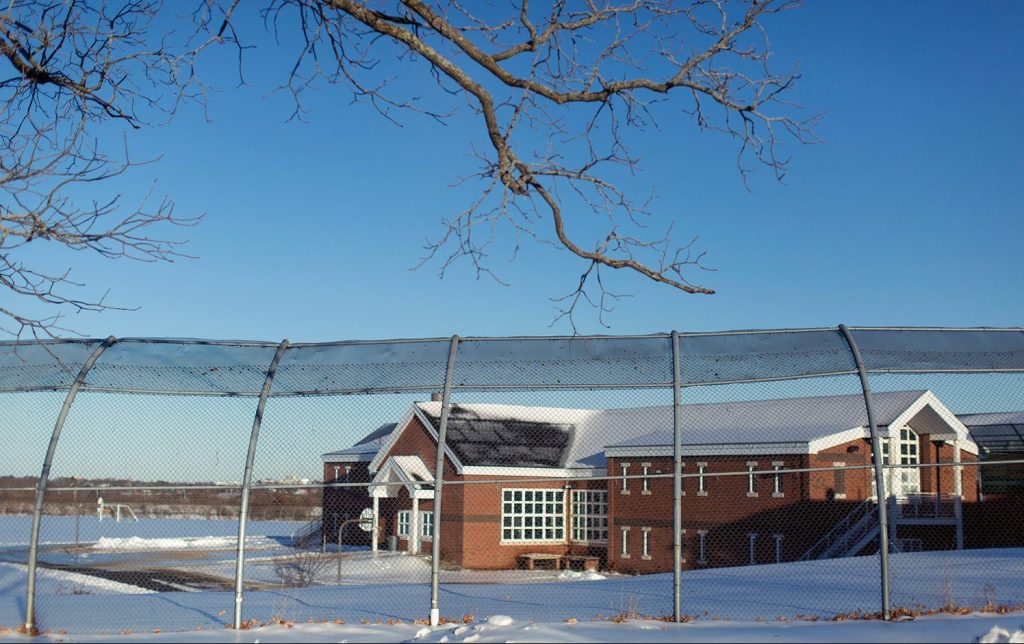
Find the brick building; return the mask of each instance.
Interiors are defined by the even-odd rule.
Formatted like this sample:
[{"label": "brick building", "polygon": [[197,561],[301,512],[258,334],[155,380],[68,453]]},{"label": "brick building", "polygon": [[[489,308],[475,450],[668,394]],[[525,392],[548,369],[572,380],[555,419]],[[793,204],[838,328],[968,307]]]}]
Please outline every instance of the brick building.
[{"label": "brick building", "polygon": [[[481,404],[451,405],[445,459],[442,559],[469,569],[515,568],[527,554],[596,558],[603,568],[624,572],[658,572],[672,569],[672,451],[672,406],[596,410]],[[723,566],[854,555],[877,549],[878,536],[867,425],[862,396],[852,395],[689,405],[683,406],[684,468],[683,523],[684,567]],[[887,470],[892,542],[903,550],[962,547],[964,542],[963,502],[977,502],[976,470],[972,467],[929,468],[926,464],[974,461],[978,452],[964,425],[929,391],[876,393],[875,406],[887,460],[891,452],[895,467]],[[370,546],[383,548],[391,536],[397,548],[418,554],[432,538],[433,481],[440,402],[415,402],[392,430],[381,428],[350,449],[324,455],[325,482],[356,476],[368,482],[366,488],[338,488],[325,498],[324,530],[333,516],[355,516],[368,507],[377,518]],[[814,472],[780,472],[820,467],[853,468]],[[579,480],[598,475],[604,480]]]}]

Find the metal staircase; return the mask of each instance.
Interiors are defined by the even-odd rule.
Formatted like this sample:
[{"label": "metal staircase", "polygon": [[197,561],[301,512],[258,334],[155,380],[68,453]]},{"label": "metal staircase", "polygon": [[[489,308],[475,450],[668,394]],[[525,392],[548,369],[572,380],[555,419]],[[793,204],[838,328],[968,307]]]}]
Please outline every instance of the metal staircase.
[{"label": "metal staircase", "polygon": [[321,518],[317,517],[293,532],[291,536],[291,540],[293,547],[300,548],[307,548],[312,544],[320,545],[322,538],[322,528],[323,526]]},{"label": "metal staircase", "polygon": [[879,537],[879,527],[876,502],[869,498],[857,506],[817,542],[808,549],[799,560],[804,561],[854,556]]}]

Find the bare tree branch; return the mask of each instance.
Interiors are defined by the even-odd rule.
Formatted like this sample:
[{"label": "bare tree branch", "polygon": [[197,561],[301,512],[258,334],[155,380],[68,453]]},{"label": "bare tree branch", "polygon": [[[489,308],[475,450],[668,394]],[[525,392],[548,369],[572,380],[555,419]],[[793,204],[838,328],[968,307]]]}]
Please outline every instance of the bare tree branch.
[{"label": "bare tree branch", "polygon": [[[771,49],[763,18],[794,8],[794,0],[588,0],[539,3],[517,0],[505,8],[468,9],[466,4],[424,0],[392,0],[370,4],[361,0],[276,0],[271,11],[296,10],[300,16],[306,47],[296,60],[291,84],[298,105],[307,84],[319,79],[347,84],[356,100],[367,100],[389,119],[396,119],[394,109],[420,110],[443,122],[447,115],[398,96],[391,78],[381,78],[380,67],[411,73],[418,60],[445,91],[467,98],[479,118],[491,152],[481,155],[481,196],[457,216],[444,220],[445,233],[427,245],[426,259],[441,257],[441,275],[457,260],[467,257],[479,275],[495,276],[488,266],[489,247],[510,230],[515,254],[523,237],[551,242],[584,260],[587,267],[558,312],[574,326],[572,311],[583,301],[597,309],[601,323],[615,296],[605,288],[599,269],[622,269],[686,293],[711,294],[714,290],[692,282],[690,273],[705,270],[703,253],[693,249],[695,238],[674,245],[670,235],[655,239],[621,231],[624,224],[643,232],[651,217],[649,197],[639,201],[617,182],[622,170],[632,173],[640,167],[626,140],[656,124],[653,107],[668,100],[678,103],[699,129],[724,133],[738,143],[737,166],[745,183],[751,170],[750,158],[783,179],[789,159],[781,154],[782,138],[811,144],[819,116],[798,117],[799,107],[784,98],[799,77],[797,69],[775,74],[769,67]],[[609,232],[590,242],[571,232],[598,214],[608,219]],[[536,151],[525,142],[539,130],[551,145]]]},{"label": "bare tree branch", "polygon": [[[620,295],[608,289],[601,271],[613,269],[692,294],[714,293],[694,278],[707,270],[693,234],[677,240],[673,226],[660,224],[650,193],[636,194],[633,177],[642,167],[630,148],[674,106],[700,130],[725,134],[737,144],[737,167],[744,183],[754,166],[765,166],[781,181],[788,165],[784,143],[812,143],[818,116],[805,116],[788,99],[799,71],[773,71],[766,19],[795,7],[795,0],[513,0],[498,6],[442,0],[264,0],[260,12],[280,48],[297,44],[283,89],[294,96],[294,119],[305,118],[304,93],[324,83],[347,87],[353,101],[367,102],[385,119],[400,126],[403,113],[416,113],[445,124],[465,105],[479,121],[478,171],[461,182],[479,181],[479,193],[464,210],[444,219],[441,235],[426,244],[424,261],[437,261],[442,275],[456,262],[466,259],[478,274],[504,283],[491,264],[496,246],[509,247],[514,258],[524,240],[552,245],[580,259],[585,267],[568,295],[557,299],[558,315],[576,328],[573,313],[580,302],[593,306],[600,322]],[[229,44],[244,52],[238,32],[240,0],[200,0],[188,16],[171,15],[160,0],[11,0],[0,16],[0,101],[4,107],[0,121],[0,287],[58,310],[55,318],[20,314],[11,307],[0,309],[7,333],[56,329],[61,311],[108,309],[105,299],[75,297],[70,273],[27,266],[19,256],[27,245],[47,242],[108,257],[167,262],[181,255],[181,243],[150,231],[195,221],[176,217],[169,201],[151,199],[127,208],[118,196],[83,201],[88,188],[136,167],[126,151],[98,145],[97,127],[133,129],[166,121],[183,101],[202,100],[205,89],[196,76],[196,56],[213,45]],[[420,85],[420,78],[442,90],[438,97],[406,96],[400,89]],[[192,24],[180,32],[183,16]]]},{"label": "bare tree branch", "polygon": [[[10,0],[0,16],[0,67],[0,207],[0,286],[43,314],[25,314],[12,303],[0,308],[0,332],[19,337],[26,332],[38,338],[68,331],[59,321],[69,312],[111,310],[106,294],[98,298],[75,295],[83,285],[73,280],[69,269],[46,271],[25,263],[28,248],[48,244],[114,259],[125,258],[146,261],[169,261],[181,256],[182,240],[168,239],[156,231],[167,225],[193,225],[198,219],[176,217],[171,201],[148,196],[135,206],[126,206],[120,194],[94,199],[97,186],[142,164],[131,159],[126,144],[101,145],[98,128],[105,126],[104,141],[118,125],[133,129],[166,121],[182,101],[201,99],[203,89],[194,76],[193,55],[215,40],[173,47],[155,23],[163,5],[158,1]],[[220,36],[229,28],[226,18]]]}]

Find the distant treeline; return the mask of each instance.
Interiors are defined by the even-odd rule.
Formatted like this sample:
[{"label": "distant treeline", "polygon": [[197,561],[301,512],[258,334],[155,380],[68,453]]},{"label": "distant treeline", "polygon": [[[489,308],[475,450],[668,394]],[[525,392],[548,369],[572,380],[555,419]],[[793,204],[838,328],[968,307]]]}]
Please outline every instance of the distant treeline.
[{"label": "distant treeline", "polygon": [[[139,518],[189,517],[215,519],[234,519],[238,517],[241,494],[239,487],[206,483],[145,482],[120,479],[87,479],[58,478],[50,480],[44,502],[44,515],[96,515],[102,498],[105,516],[113,516],[118,505],[127,506]],[[256,488],[250,494],[250,517],[254,520],[288,520],[305,521],[320,516],[322,492],[319,488],[290,489]],[[0,476],[0,515],[31,514],[34,506],[37,479],[33,477]],[[122,506],[123,515],[128,515],[128,510]]]}]

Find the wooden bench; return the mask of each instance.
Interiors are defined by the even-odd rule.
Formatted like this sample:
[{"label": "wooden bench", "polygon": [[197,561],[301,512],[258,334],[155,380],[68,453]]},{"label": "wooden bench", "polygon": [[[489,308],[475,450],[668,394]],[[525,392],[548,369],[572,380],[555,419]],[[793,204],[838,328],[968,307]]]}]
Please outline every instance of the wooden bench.
[{"label": "wooden bench", "polygon": [[579,565],[584,571],[593,572],[597,572],[599,565],[599,557],[584,555],[569,555],[565,557],[566,561],[566,568],[569,569],[573,568],[574,564]]},{"label": "wooden bench", "polygon": [[563,559],[565,558],[562,554],[544,553],[525,553],[518,556],[520,565],[529,570],[534,570],[536,562],[541,561],[554,561],[555,570],[561,570]]}]

